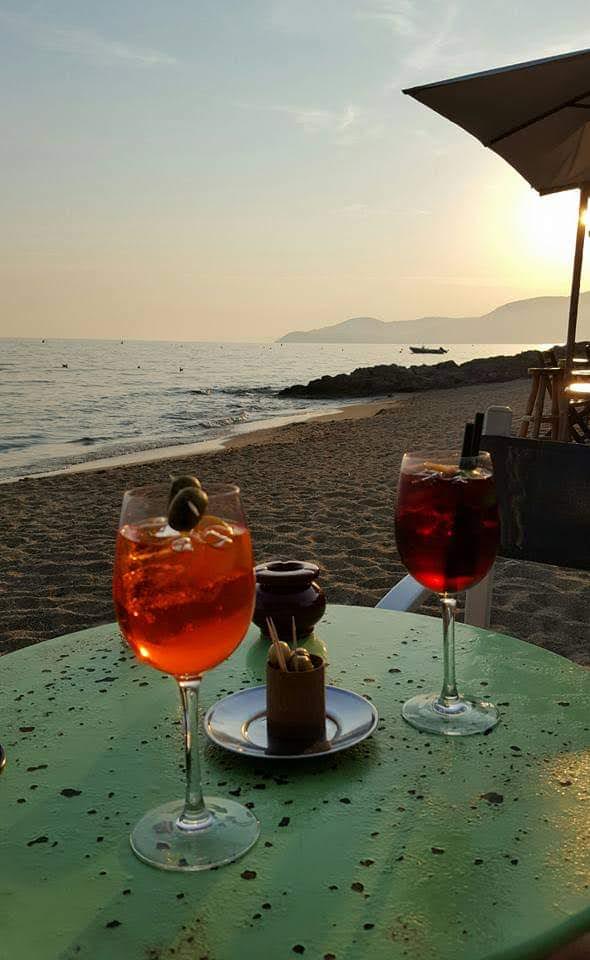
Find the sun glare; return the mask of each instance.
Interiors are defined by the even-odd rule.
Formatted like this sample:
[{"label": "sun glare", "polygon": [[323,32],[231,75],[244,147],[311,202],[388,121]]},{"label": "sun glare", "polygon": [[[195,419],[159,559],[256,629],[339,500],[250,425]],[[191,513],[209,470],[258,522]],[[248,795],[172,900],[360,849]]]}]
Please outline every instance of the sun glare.
[{"label": "sun glare", "polygon": [[522,235],[523,244],[531,256],[551,268],[562,268],[571,265],[575,240],[579,197],[577,190],[541,197],[531,191],[525,191],[516,210],[516,227]]}]

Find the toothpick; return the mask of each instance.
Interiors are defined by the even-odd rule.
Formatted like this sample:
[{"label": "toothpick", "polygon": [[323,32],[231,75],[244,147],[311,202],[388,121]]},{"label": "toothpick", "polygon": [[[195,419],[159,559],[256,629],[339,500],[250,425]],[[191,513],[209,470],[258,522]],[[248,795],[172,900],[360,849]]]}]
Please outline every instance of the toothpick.
[{"label": "toothpick", "polygon": [[283,650],[280,643],[280,639],[275,625],[271,618],[268,618],[267,622],[269,627],[269,631],[273,642],[281,670],[287,673],[288,669],[287,664]]},{"label": "toothpick", "polygon": [[282,671],[287,672],[287,666],[283,651],[280,645],[280,642],[278,634],[272,618],[268,617],[267,616],[266,621],[269,633],[274,646],[279,666]]},{"label": "toothpick", "polygon": [[296,624],[294,616],[292,616],[291,621],[292,631],[292,635],[293,649],[296,649],[298,645],[297,638]]}]

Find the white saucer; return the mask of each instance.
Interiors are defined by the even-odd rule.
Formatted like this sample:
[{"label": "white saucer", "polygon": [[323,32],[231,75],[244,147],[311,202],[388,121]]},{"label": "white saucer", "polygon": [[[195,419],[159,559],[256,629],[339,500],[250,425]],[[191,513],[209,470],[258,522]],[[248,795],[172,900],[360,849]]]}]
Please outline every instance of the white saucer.
[{"label": "white saucer", "polygon": [[212,742],[229,751],[240,755],[272,759],[302,759],[333,754],[348,748],[362,741],[374,731],[378,721],[377,711],[373,704],[360,695],[347,690],[330,686],[326,686],[326,740],[300,753],[278,753],[269,751],[266,724],[266,686],[256,686],[230,695],[215,703],[207,712],[203,722],[206,735]]}]

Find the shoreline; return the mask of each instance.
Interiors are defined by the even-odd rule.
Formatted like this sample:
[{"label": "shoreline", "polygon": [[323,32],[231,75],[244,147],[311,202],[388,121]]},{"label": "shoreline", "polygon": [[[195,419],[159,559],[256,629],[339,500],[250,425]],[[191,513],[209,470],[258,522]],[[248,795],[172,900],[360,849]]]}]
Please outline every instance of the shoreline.
[{"label": "shoreline", "polygon": [[[257,563],[277,558],[311,560],[319,565],[321,582],[330,603],[373,606],[406,572],[396,551],[394,521],[397,483],[403,452],[414,449],[456,446],[462,437],[464,423],[492,403],[512,407],[515,433],[529,393],[528,380],[418,393],[357,404],[301,422],[246,433],[214,451],[192,455],[183,448],[181,457],[62,474],[3,485],[0,500],[0,520],[5,548],[0,554],[0,589],[4,598],[0,620],[0,655],[50,638],[114,620],[111,585],[115,538],[124,490],[168,479],[170,473],[197,473],[205,487],[213,480],[239,483]],[[502,559],[495,566],[491,629],[540,645],[582,664],[590,665],[587,618],[590,601],[590,573]],[[419,612],[440,617],[438,600],[430,598]]]},{"label": "shoreline", "polygon": [[100,457],[64,465],[56,469],[23,474],[0,479],[0,486],[32,480],[50,478],[118,468],[201,455],[256,443],[264,442],[264,437],[294,424],[343,419],[355,419],[371,415],[371,408],[376,404],[386,405],[399,402],[398,398],[384,397],[357,402],[341,402],[299,412],[292,415],[280,416],[253,421],[245,429],[236,428],[234,432],[211,439],[176,445],[157,447],[105,457]]},{"label": "shoreline", "polygon": [[[499,365],[509,368],[500,380],[522,376],[518,360],[526,355],[522,353],[523,343],[519,354],[493,352],[511,346],[504,344],[486,344],[488,355],[482,358],[477,352],[472,360],[446,360],[441,364],[439,357],[423,358],[419,365],[399,366],[397,362],[374,365],[375,360],[365,359],[348,374],[326,375],[308,385],[320,384],[323,390],[326,385],[343,381],[347,384],[365,375],[369,376],[370,388],[336,391],[329,389],[326,395],[311,396],[295,409],[289,404],[274,417],[255,404],[249,410],[257,419],[242,421],[242,417],[221,419],[209,431],[203,423],[186,431],[186,440],[176,437],[171,441],[166,439],[167,429],[162,439],[152,436],[151,420],[140,421],[137,437],[125,439],[125,431],[119,435],[116,429],[97,432],[96,436],[101,445],[92,443],[94,425],[87,428],[91,436],[73,439],[68,436],[61,441],[51,439],[38,445],[10,446],[1,455],[0,486],[31,479],[82,473],[135,464],[145,464],[158,460],[197,455],[218,451],[235,443],[248,443],[248,437],[263,431],[279,429],[287,425],[339,415],[348,407],[383,402],[394,397],[403,397],[409,390],[404,378],[410,377],[412,390],[422,391],[428,387],[438,388],[465,385],[461,370],[476,366],[477,376],[471,382],[477,384],[482,379],[490,381],[489,372]],[[292,392],[307,392],[307,388],[296,385],[289,387],[263,388],[280,395]],[[373,378],[375,371],[387,371],[394,376],[392,382]],[[302,371],[288,369],[294,378]],[[448,368],[446,377],[441,374],[441,368]],[[307,364],[306,372],[313,372]],[[198,440],[190,436],[196,432]],[[44,439],[41,432],[36,439]],[[69,444],[77,444],[73,451]]]}]

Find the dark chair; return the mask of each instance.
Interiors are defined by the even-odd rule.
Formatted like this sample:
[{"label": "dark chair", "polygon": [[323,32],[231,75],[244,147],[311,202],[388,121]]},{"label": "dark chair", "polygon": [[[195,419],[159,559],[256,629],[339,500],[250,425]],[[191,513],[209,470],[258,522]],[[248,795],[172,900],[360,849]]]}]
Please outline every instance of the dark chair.
[{"label": "dark chair", "polygon": [[484,436],[481,447],[489,452],[493,460],[501,520],[500,556],[590,571],[590,448],[576,444],[498,436]]},{"label": "dark chair", "polygon": [[[577,444],[510,437],[511,411],[505,407],[491,407],[487,410],[481,448],[489,452],[493,460],[502,528],[499,556],[590,571],[590,448]],[[413,612],[422,604],[431,593],[408,574],[376,604],[381,608]],[[478,627],[489,627],[493,579],[493,569],[482,582],[466,593],[465,622]]]}]

